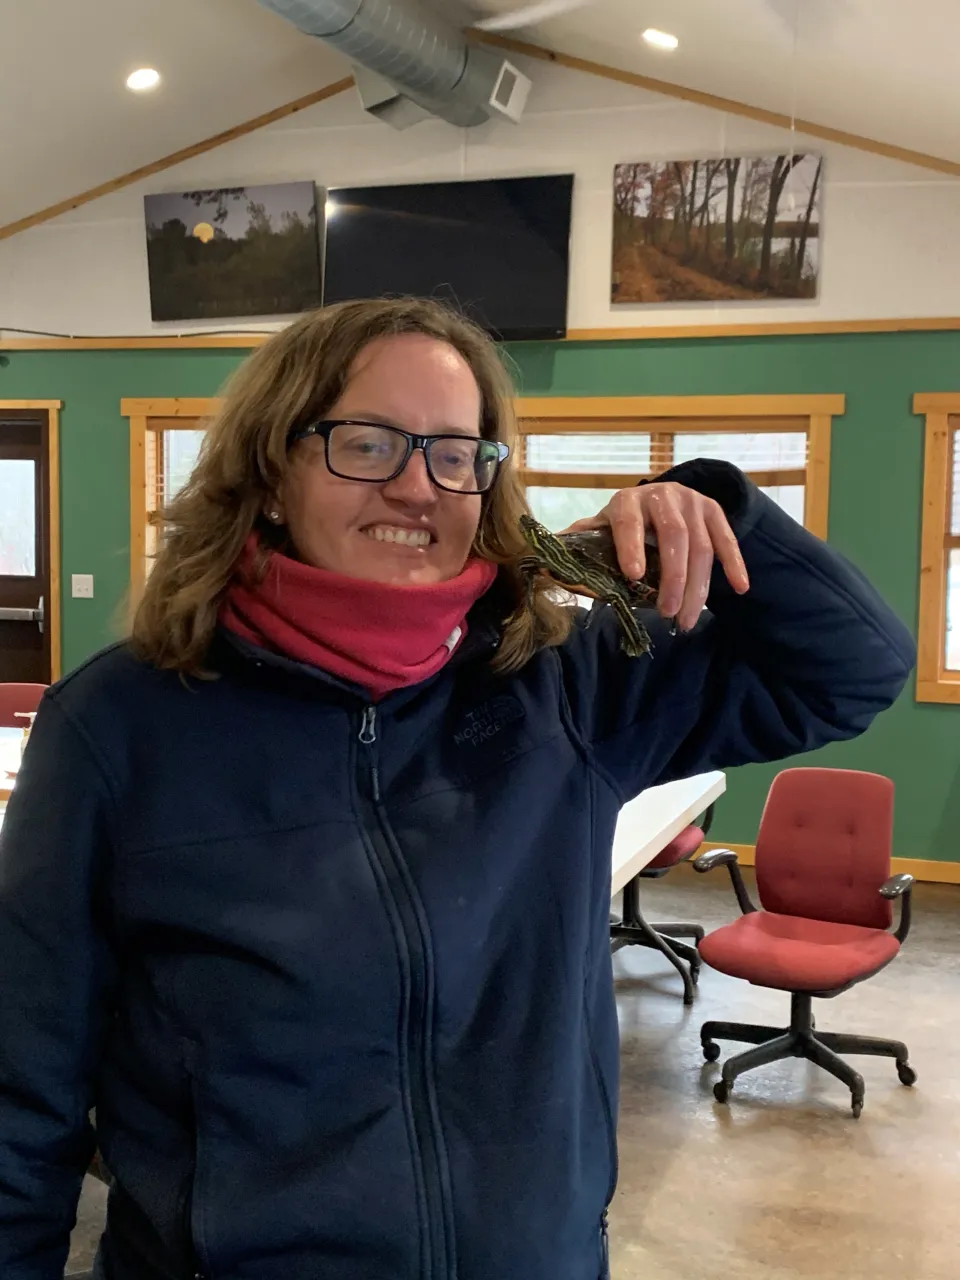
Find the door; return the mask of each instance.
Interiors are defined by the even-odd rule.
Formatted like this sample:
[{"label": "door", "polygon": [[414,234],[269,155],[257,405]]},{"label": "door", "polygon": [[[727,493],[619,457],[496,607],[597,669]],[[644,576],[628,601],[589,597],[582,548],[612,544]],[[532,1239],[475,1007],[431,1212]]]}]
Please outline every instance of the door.
[{"label": "door", "polygon": [[51,569],[50,520],[50,423],[47,411],[5,409],[0,405],[0,682],[52,683],[50,607]]}]

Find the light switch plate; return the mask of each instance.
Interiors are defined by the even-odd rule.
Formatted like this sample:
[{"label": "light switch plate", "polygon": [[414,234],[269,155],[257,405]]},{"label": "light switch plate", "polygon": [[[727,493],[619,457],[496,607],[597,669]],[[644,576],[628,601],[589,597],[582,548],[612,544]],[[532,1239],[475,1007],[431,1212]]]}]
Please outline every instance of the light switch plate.
[{"label": "light switch plate", "polygon": [[92,574],[72,574],[72,598],[92,598],[94,595],[94,578]]}]

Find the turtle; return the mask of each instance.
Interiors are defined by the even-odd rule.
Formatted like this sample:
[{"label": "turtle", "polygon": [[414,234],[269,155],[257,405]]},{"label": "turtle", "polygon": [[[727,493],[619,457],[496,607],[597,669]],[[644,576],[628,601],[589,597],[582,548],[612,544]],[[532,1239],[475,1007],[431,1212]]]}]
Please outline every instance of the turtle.
[{"label": "turtle", "polygon": [[572,592],[592,598],[601,604],[607,604],[614,610],[621,627],[621,647],[628,656],[640,657],[651,652],[650,636],[633,611],[641,607],[653,607],[657,592],[654,584],[659,575],[659,563],[655,548],[648,548],[648,572],[644,581],[632,582],[620,570],[612,534],[607,530],[587,531],[555,534],[525,513],[520,519],[520,529],[531,551],[517,562],[517,568],[530,582],[538,574],[546,574],[559,585]]}]

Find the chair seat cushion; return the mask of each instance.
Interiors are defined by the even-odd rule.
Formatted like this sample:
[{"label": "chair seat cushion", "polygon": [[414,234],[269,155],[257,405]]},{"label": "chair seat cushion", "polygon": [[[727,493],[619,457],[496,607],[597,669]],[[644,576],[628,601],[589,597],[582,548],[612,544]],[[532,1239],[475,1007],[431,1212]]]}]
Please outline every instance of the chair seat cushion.
[{"label": "chair seat cushion", "polygon": [[692,856],[704,841],[704,834],[700,827],[690,825],[672,841],[646,866],[641,874],[666,870]]},{"label": "chair seat cushion", "polygon": [[701,956],[712,968],[761,986],[792,991],[831,991],[867,977],[891,960],[901,948],[898,940],[888,932],[855,925],[833,923],[757,910],[709,934],[698,946]]}]

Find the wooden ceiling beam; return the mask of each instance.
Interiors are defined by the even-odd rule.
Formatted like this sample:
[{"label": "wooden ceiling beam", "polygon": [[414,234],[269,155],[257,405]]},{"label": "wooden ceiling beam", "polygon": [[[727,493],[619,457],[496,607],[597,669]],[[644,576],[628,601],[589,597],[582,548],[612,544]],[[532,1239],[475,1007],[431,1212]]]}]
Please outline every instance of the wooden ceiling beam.
[{"label": "wooden ceiling beam", "polygon": [[352,77],[346,77],[265,113],[101,184],[4,226],[0,226],[0,241],[47,222],[55,218],[212,150],[325,101],[351,88],[354,82]]},{"label": "wooden ceiling beam", "polygon": [[480,43],[508,52],[712,109],[788,130],[792,129],[811,137],[955,177],[960,177],[960,163],[831,127],[684,86],[553,50],[507,36],[474,31],[471,36]]}]

